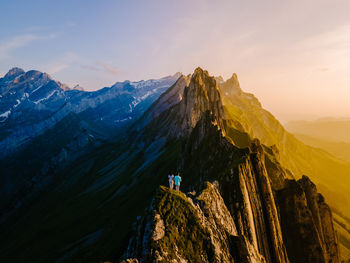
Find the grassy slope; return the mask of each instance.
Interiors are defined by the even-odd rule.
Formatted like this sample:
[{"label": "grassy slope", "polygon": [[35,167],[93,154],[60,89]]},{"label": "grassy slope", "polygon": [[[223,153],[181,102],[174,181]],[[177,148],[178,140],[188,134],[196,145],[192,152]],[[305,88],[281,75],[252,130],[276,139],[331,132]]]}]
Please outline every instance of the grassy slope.
[{"label": "grassy slope", "polygon": [[164,236],[156,245],[159,250],[168,252],[169,254],[165,255],[165,261],[167,262],[176,259],[177,250],[181,251],[181,254],[187,256],[186,260],[189,262],[202,262],[202,251],[212,252],[208,254],[214,254],[213,250],[214,250],[210,243],[208,230],[203,228],[199,218],[198,213],[190,203],[187,198],[183,193],[172,190],[165,187],[161,187],[155,199],[155,208],[164,220],[166,232]]}]

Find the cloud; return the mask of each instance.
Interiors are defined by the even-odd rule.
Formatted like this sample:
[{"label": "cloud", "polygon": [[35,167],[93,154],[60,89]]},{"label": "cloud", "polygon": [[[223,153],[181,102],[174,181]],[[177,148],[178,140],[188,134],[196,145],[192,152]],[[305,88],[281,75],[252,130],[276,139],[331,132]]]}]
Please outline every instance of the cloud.
[{"label": "cloud", "polygon": [[319,71],[329,71],[329,68],[318,68]]},{"label": "cloud", "polygon": [[94,71],[101,71],[101,68],[95,66],[89,65],[81,65],[82,68]]},{"label": "cloud", "polygon": [[114,75],[118,75],[120,74],[120,70],[117,68],[113,67],[108,64],[105,63],[101,61],[99,61],[96,63],[104,69],[104,71],[105,71]]},{"label": "cloud", "polygon": [[49,64],[45,67],[47,72],[50,74],[54,74],[62,71],[67,68],[73,64],[78,60],[78,55],[73,52],[66,52],[60,58],[53,62]]},{"label": "cloud", "polygon": [[105,72],[109,74],[115,75],[119,75],[120,73],[120,69],[118,68],[116,68],[106,63],[101,61],[97,61],[95,65],[81,65],[82,68],[87,69],[93,71],[101,71]]},{"label": "cloud", "polygon": [[38,36],[31,34],[24,34],[26,35],[22,35],[16,36],[7,41],[0,44],[0,58],[5,58],[9,57],[12,52],[16,49],[21,47],[26,46],[32,42],[38,39]]},{"label": "cloud", "polygon": [[57,37],[57,35],[53,33],[50,33],[52,34],[42,36],[33,34],[27,34],[19,35],[15,36],[8,40],[2,43],[0,43],[0,58],[9,58],[14,51],[19,48],[26,46],[35,41],[45,39],[53,39]]}]

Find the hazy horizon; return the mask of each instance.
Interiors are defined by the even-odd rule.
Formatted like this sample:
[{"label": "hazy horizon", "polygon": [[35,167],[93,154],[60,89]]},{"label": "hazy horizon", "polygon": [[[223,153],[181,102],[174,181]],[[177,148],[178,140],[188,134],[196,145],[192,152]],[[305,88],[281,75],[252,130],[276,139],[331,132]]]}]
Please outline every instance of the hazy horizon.
[{"label": "hazy horizon", "polygon": [[223,1],[217,2],[196,0],[171,2],[115,1],[102,2],[84,1],[62,1],[53,3],[41,0],[34,2],[5,0],[1,2],[2,15],[0,19],[1,36],[0,41],[0,75],[4,75],[9,69],[15,66],[28,70],[34,69],[46,72],[55,79],[70,86],[78,84],[88,90],[94,90],[109,86],[118,81],[158,78],[180,72],[187,74],[192,72],[198,66],[208,70],[211,75],[222,76],[226,79],[236,72],[243,90],[252,93],[259,99],[263,106],[273,114],[283,123],[293,120],[313,120],[327,116],[350,118],[350,112],[350,74],[350,19],[348,15],[350,1],[319,1],[313,0],[306,3],[291,1],[279,2],[271,1],[242,3],[238,1]]}]

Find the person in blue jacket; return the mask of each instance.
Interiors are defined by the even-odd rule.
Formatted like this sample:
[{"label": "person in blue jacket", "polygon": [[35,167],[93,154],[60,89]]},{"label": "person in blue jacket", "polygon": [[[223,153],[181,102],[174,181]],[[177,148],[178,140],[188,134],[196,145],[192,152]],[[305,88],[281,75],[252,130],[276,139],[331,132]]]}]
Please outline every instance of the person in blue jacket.
[{"label": "person in blue jacket", "polygon": [[179,191],[180,185],[180,184],[182,180],[180,176],[180,173],[178,173],[174,178],[175,186],[177,191]]}]

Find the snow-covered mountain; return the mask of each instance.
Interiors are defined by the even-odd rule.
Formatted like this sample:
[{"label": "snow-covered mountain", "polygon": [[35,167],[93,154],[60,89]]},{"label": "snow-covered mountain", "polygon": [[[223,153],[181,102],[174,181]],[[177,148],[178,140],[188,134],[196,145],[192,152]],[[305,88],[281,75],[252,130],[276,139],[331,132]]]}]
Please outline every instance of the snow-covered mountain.
[{"label": "snow-covered mountain", "polygon": [[129,123],[140,116],[159,96],[178,79],[181,74],[179,73],[159,79],[155,79],[144,81],[133,82],[127,81],[115,83],[113,86],[90,92],[85,91],[78,87],[71,88],[53,79],[47,74],[35,70],[25,71],[19,68],[13,68],[2,78],[0,78],[0,147],[2,150],[0,153],[0,159],[21,149],[39,135],[51,128],[68,115],[72,113],[76,114],[93,123],[103,128],[113,129]]}]

